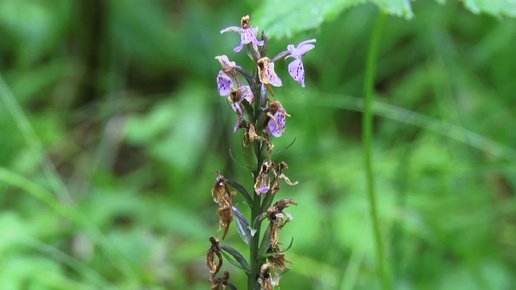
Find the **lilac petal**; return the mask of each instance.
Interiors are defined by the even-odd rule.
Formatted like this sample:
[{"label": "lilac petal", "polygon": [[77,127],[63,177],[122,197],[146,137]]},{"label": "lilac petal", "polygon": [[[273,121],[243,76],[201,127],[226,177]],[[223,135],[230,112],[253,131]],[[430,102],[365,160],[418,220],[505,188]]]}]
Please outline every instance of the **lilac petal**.
[{"label": "lilac petal", "polygon": [[269,191],[270,187],[271,186],[266,185],[264,186],[263,186],[255,190],[256,193],[259,194],[265,194]]},{"label": "lilac petal", "polygon": [[241,44],[234,48],[233,51],[238,52],[240,52],[241,51],[243,47],[243,43],[241,43]]},{"label": "lilac petal", "polygon": [[301,42],[296,48],[295,46],[291,44],[287,46],[288,51],[292,54],[288,56],[291,57],[299,58],[303,56],[307,53],[307,52],[315,47],[316,46],[310,43],[312,43],[316,42],[316,39],[310,39],[312,40],[308,40]]},{"label": "lilac petal", "polygon": [[246,44],[256,41],[257,27],[252,27],[245,29],[241,29],[241,42],[242,44]]},{"label": "lilac petal", "polygon": [[242,86],[241,89],[243,98],[247,100],[249,104],[252,104],[254,101],[254,96],[250,87],[251,86]]},{"label": "lilac petal", "polygon": [[268,80],[270,84],[277,87],[282,86],[282,82],[280,78],[277,75],[274,70],[274,63],[272,62],[265,68],[268,76]]},{"label": "lilac petal", "polygon": [[305,87],[304,78],[305,78],[305,74],[303,64],[300,58],[296,59],[290,63],[288,67],[289,73],[295,81],[296,81],[302,85],[302,87]]},{"label": "lilac petal", "polygon": [[230,61],[226,55],[219,55],[221,56],[216,56],[215,59],[217,59],[220,63],[223,69],[225,70],[229,70],[233,69],[236,65],[236,63],[231,61]]},{"label": "lilac petal", "polygon": [[242,121],[242,118],[239,116],[234,126],[234,133],[236,133],[237,132]]},{"label": "lilac petal", "polygon": [[219,71],[219,73],[217,77],[217,83],[218,89],[220,96],[225,96],[229,94],[230,94],[233,83],[233,81],[227,74],[222,71]]},{"label": "lilac petal", "polygon": [[240,104],[240,102],[233,102],[231,101],[231,97],[228,97],[228,98],[230,101],[231,108],[232,108],[234,112],[235,112],[240,116],[242,116],[243,113],[242,108]]},{"label": "lilac petal", "polygon": [[271,134],[276,137],[280,137],[283,134],[286,124],[285,114],[283,112],[279,111],[274,114],[274,118],[271,118],[268,123],[268,129]]},{"label": "lilac petal", "polygon": [[239,33],[241,32],[241,28],[237,26],[232,26],[228,27],[220,31],[221,34],[227,32],[231,31],[234,32],[239,32]]}]

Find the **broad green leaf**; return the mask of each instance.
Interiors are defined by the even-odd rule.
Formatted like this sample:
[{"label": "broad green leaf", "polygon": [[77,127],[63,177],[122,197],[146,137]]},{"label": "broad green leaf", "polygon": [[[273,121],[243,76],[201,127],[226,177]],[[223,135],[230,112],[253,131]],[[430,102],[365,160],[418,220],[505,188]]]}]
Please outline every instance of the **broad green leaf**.
[{"label": "broad green leaf", "polygon": [[369,2],[375,3],[383,10],[391,15],[402,16],[408,19],[413,16],[409,0],[376,0],[372,1],[362,0],[331,0],[327,1],[311,0],[306,0],[302,2],[294,0],[266,0],[254,14],[251,19],[254,26],[258,26],[265,31],[271,36],[277,38],[290,37],[294,34],[307,30],[316,28],[326,20],[331,20],[340,14],[344,9]]},{"label": "broad green leaf", "polygon": [[[316,28],[325,21],[333,19],[346,9],[362,4],[369,3],[373,3],[386,13],[390,15],[404,17],[407,19],[414,17],[409,0],[330,0],[326,1],[310,0],[303,1],[301,6],[298,1],[292,0],[280,1],[282,0],[267,0],[255,12],[252,16],[252,23],[267,32],[271,37],[280,38],[286,37],[288,38],[297,33]],[[516,17],[516,1],[510,0],[463,0],[465,8],[474,13],[487,13],[498,17],[505,16]],[[436,0],[437,3],[444,4],[446,0]]]},{"label": "broad green leaf", "polygon": [[516,1],[512,0],[464,0],[465,7],[474,13],[482,13],[482,12],[494,15],[495,16],[505,16],[516,17]]}]

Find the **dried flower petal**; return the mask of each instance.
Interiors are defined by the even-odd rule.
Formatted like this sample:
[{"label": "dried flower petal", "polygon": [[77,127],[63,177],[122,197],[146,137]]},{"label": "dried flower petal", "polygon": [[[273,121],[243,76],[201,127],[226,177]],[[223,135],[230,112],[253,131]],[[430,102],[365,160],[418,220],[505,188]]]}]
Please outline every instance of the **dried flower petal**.
[{"label": "dried flower petal", "polygon": [[232,192],[230,191],[225,179],[219,171],[218,176],[214,185],[212,189],[212,195],[214,202],[219,203],[219,208],[217,209],[217,213],[220,217],[219,226],[220,224],[220,229],[225,229],[222,238],[223,241],[229,229],[229,226],[232,220],[232,196],[236,194],[236,192]]},{"label": "dried flower petal", "polygon": [[254,186],[255,191],[258,195],[262,194],[266,194],[269,191],[270,187],[270,182],[269,171],[271,167],[271,165],[270,161],[264,161],[262,165],[259,173],[256,179],[256,182]]},{"label": "dried flower petal", "polygon": [[283,173],[282,172],[283,170],[288,168],[288,165],[283,161],[278,164],[274,166],[273,165],[272,171],[274,178],[273,184],[271,189],[271,193],[275,193],[279,191],[280,189],[280,179],[284,179],[287,184],[293,186],[298,184],[297,180],[296,182],[291,182],[289,178]]},{"label": "dried flower petal", "polygon": [[[219,271],[223,263],[223,259],[221,254],[221,250],[219,246],[219,239],[212,237],[210,237],[211,246],[209,250],[207,252],[207,267],[209,268],[210,274],[209,280],[212,281],[214,277]],[[218,263],[216,262],[215,255],[218,259]]]},{"label": "dried flower petal", "polygon": [[270,274],[270,270],[271,266],[269,263],[266,263],[261,266],[260,271],[260,275],[258,279],[258,281],[261,286],[260,290],[273,290],[273,285],[272,278]]},{"label": "dried flower petal", "polygon": [[282,271],[284,271],[288,269],[286,265],[286,263],[288,263],[292,264],[293,263],[289,260],[285,258],[285,253],[280,251],[278,246],[271,246],[267,252],[268,253],[274,253],[273,255],[268,257],[268,259],[271,264],[274,270],[274,268],[276,268]]},{"label": "dried flower petal", "polygon": [[226,289],[226,284],[227,286],[230,275],[229,277],[229,272],[227,271],[225,271],[223,277],[218,278],[213,280],[212,285],[210,289],[213,290],[219,290],[221,285],[223,290]]}]

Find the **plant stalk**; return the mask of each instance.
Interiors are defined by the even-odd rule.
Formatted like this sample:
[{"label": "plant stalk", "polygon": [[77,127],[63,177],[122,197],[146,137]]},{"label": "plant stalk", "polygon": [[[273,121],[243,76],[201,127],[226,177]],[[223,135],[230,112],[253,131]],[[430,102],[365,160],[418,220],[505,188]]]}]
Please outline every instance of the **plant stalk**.
[{"label": "plant stalk", "polygon": [[363,119],[364,164],[365,168],[367,192],[370,206],[370,214],[373,226],[373,232],[375,239],[376,252],[380,282],[383,290],[391,290],[391,285],[384,249],[377,209],[375,183],[372,160],[373,126],[373,108],[372,108],[374,93],[374,87],[378,49],[380,40],[386,17],[386,14],[380,11],[378,17],[373,33],[371,36],[369,48],[367,56],[366,72],[364,88],[365,101]]}]

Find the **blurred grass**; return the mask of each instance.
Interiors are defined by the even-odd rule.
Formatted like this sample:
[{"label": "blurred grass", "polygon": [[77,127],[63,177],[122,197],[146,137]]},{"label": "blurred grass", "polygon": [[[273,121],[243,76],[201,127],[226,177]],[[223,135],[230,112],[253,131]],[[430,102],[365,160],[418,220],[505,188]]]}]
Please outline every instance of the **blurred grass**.
[{"label": "blurred grass", "polygon": [[[0,73],[6,82],[1,89],[0,124],[4,136],[0,152],[0,257],[0,289],[208,289],[205,259],[209,236],[216,234],[218,219],[209,193],[217,170],[248,185],[251,181],[229,157],[228,147],[239,157],[240,137],[231,133],[234,117],[214,87],[218,66],[213,56],[226,53],[236,61],[248,66],[245,56],[231,53],[238,36],[219,35],[220,28],[237,24],[241,16],[256,11],[251,2],[82,1],[5,1],[0,1]],[[512,82],[516,69],[512,43],[516,43],[515,20],[472,14],[451,0],[442,6],[429,1],[415,1],[412,21],[388,17],[380,45],[374,110],[375,142],[373,156],[380,218],[395,289],[508,289],[515,284],[516,260],[516,161],[515,100]],[[271,53],[315,35],[318,47],[304,59],[308,86],[302,90],[286,73],[286,63],[277,63],[277,71],[285,83],[276,93],[291,115],[284,136],[276,141],[278,149],[296,139],[296,143],[277,157],[289,163],[288,176],[301,184],[281,189],[283,195],[294,198],[300,205],[289,209],[295,220],[281,232],[284,243],[294,236],[294,244],[286,256],[295,263],[282,280],[282,289],[379,289],[366,195],[360,138],[365,55],[376,9],[371,4],[354,7],[316,29],[288,39],[271,39]],[[243,284],[243,275],[228,265],[234,283]],[[228,242],[238,249],[245,249],[235,234]]]}]

